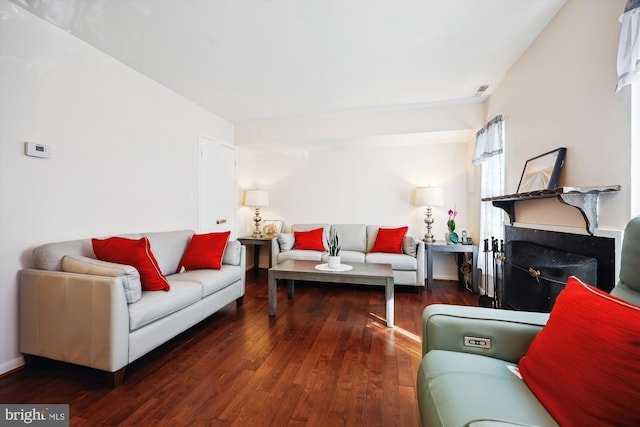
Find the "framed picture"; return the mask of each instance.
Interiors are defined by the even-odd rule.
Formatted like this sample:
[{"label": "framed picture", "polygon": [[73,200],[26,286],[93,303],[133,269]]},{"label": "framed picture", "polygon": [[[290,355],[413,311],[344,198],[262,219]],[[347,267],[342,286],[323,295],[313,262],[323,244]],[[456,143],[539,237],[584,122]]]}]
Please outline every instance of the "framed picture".
[{"label": "framed picture", "polygon": [[267,236],[272,236],[277,234],[281,232],[282,224],[283,220],[264,220],[263,223],[262,228],[262,232]]},{"label": "framed picture", "polygon": [[522,173],[517,192],[518,194],[551,189],[555,189],[560,171],[563,165],[566,152],[566,148],[562,147],[557,149],[530,159],[526,161],[525,166]]}]

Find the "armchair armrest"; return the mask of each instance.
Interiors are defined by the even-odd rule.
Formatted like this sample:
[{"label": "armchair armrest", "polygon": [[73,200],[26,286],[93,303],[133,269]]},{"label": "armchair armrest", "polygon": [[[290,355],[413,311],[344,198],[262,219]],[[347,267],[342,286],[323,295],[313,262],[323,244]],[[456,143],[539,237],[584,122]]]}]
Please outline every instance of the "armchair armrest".
[{"label": "armchair armrest", "polygon": [[[549,314],[494,309],[478,307],[472,307],[438,304],[433,304],[425,308],[422,315],[422,352],[424,356],[429,350],[437,349],[485,355],[491,357],[515,363],[524,355],[537,334],[547,322]],[[481,338],[490,340],[490,346],[476,347],[465,345],[465,337]]]}]

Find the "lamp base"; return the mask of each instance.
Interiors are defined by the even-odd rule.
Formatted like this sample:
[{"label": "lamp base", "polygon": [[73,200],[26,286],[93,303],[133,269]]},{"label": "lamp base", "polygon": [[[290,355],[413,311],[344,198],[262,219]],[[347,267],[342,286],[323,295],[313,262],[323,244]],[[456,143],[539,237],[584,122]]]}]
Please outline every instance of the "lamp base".
[{"label": "lamp base", "polygon": [[254,218],[253,218],[255,226],[254,233],[253,231],[252,237],[255,238],[261,238],[263,235],[260,229],[260,223],[262,219],[260,216],[259,207],[256,207],[255,212]]},{"label": "lamp base", "polygon": [[432,225],[434,221],[432,217],[432,212],[431,207],[427,207],[427,211],[425,220],[424,221],[426,224],[427,231],[425,235],[423,240],[425,244],[434,244],[436,241],[432,233]]}]

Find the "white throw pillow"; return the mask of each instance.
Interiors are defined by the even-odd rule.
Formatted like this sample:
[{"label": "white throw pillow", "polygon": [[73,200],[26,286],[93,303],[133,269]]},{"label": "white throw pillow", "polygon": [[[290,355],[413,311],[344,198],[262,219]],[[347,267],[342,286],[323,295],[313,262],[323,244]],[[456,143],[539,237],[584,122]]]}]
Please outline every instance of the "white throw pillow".
[{"label": "white throw pillow", "polygon": [[138,270],[132,266],[108,262],[92,258],[76,255],[65,255],[62,260],[62,271],[72,273],[84,274],[111,277],[118,277],[122,279],[124,289],[127,302],[133,303],[141,299],[142,291],[142,287]]},{"label": "white throw pillow", "polygon": [[286,233],[279,233],[277,237],[279,245],[280,245],[280,251],[284,252],[293,249],[293,248],[295,244],[295,236],[294,234]]}]

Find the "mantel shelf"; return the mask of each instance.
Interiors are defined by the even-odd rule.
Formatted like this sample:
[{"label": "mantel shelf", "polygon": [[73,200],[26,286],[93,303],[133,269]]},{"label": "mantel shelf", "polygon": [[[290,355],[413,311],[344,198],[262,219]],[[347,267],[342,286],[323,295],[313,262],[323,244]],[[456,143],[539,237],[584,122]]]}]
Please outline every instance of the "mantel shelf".
[{"label": "mantel shelf", "polygon": [[598,224],[598,201],[601,193],[620,191],[621,185],[612,185],[610,186],[586,187],[561,187],[551,190],[544,190],[486,198],[481,201],[491,201],[493,205],[504,210],[507,213],[512,224],[515,222],[515,203],[520,201],[551,198],[556,197],[563,203],[578,209],[584,218],[586,225],[586,229],[589,234],[593,236]]}]

